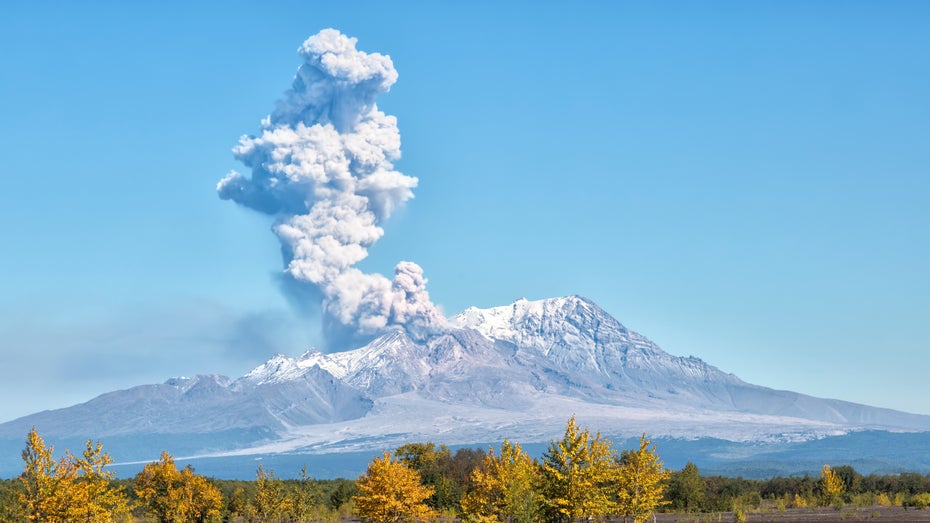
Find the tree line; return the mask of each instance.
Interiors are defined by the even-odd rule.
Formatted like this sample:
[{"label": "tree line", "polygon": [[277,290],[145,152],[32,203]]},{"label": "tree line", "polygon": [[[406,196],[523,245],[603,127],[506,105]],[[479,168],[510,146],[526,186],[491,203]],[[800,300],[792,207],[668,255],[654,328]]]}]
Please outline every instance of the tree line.
[{"label": "tree line", "polygon": [[304,468],[298,478],[285,480],[259,465],[253,481],[220,480],[199,475],[189,466],[180,469],[167,451],[132,478],[119,480],[105,467],[113,461],[98,442],[88,441],[81,455],[66,452],[58,460],[34,428],[27,436],[23,472],[18,478],[0,481],[0,523],[15,522],[69,523],[155,521],[162,523],[199,522],[272,522],[337,521],[356,517],[364,521],[397,523],[438,519],[480,523],[521,523],[585,521],[611,519],[638,522],[647,521],[655,511],[694,512],[734,512],[737,521],[745,519],[745,512],[767,507],[780,510],[818,506],[930,506],[930,475],[910,474],[862,476],[850,466],[824,467],[818,476],[784,477],[760,480],[701,475],[692,462],[677,472],[665,469],[654,446],[644,434],[636,448],[618,452],[606,438],[578,425],[572,416],[561,439],[550,441],[543,456],[534,460],[516,443],[506,440],[497,448],[456,450],[431,443],[408,443],[373,459],[357,479],[315,480]]},{"label": "tree line", "polygon": [[669,475],[646,436],[641,437],[639,448],[617,452],[610,441],[577,425],[572,416],[562,438],[551,442],[540,460],[533,460],[518,444],[505,440],[498,451],[492,447],[486,454],[462,449],[453,456],[449,449],[431,444],[409,444],[375,459],[357,481],[359,492],[355,497],[357,515],[365,521],[392,522],[414,521],[442,517],[484,523],[494,522],[525,523],[615,517],[642,522],[664,503],[665,483]]},{"label": "tree line", "polygon": [[712,513],[730,511],[745,512],[766,507],[778,511],[830,506],[838,509],[849,506],[856,507],[893,506],[923,509],[930,507],[930,474],[907,473],[862,475],[849,465],[833,467],[825,464],[818,475],[791,476],[757,480],[719,476],[702,476],[694,463],[688,463],[683,469],[671,473],[666,494],[667,505],[666,510],[678,512]]}]

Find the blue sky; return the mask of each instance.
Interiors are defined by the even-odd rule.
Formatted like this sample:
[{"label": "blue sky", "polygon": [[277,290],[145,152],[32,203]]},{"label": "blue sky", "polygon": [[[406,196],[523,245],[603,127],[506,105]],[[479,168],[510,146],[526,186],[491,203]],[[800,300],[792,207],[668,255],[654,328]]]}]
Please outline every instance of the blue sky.
[{"label": "blue sky", "polygon": [[403,154],[396,168],[420,180],[413,200],[391,218],[362,268],[388,275],[399,260],[413,260],[424,268],[432,298],[449,315],[471,305],[484,307],[569,294],[583,294],[675,355],[694,355],[755,384],[930,414],[927,377],[930,368],[930,4],[915,2],[520,3],[234,2],[218,4],[104,2],[91,7],[63,3],[9,2],[0,6],[0,182],[0,394],[13,400],[0,405],[0,420],[83,401],[108,390],[198,373],[240,375],[277,352],[294,355],[321,343],[316,312],[289,304],[277,282],[283,261],[269,218],[218,199],[214,186],[231,169],[243,169],[230,152],[241,134],[255,134],[301,64],[295,50],[309,36],[331,26],[358,39],[358,49],[390,55],[401,77],[378,106],[398,118]]}]

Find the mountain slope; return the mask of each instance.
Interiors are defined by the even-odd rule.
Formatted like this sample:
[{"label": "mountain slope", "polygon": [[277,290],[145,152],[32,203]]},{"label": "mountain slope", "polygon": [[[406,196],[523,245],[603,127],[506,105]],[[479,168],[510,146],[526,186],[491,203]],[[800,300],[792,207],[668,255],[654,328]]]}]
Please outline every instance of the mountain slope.
[{"label": "mountain slope", "polygon": [[740,386],[746,384],[731,374],[726,374],[696,358],[675,357],[665,352],[647,338],[629,330],[593,303],[581,297],[570,297],[537,301],[519,300],[510,306],[483,310],[471,308],[452,318],[451,322],[460,327],[475,329],[489,339],[508,344],[513,348],[516,360],[525,366],[537,367],[547,373],[571,376],[603,400],[613,396],[644,395],[649,397],[671,399],[695,407],[729,408],[727,386]]},{"label": "mountain slope", "polygon": [[[172,379],[163,384],[141,386],[105,394],[84,403],[69,408],[41,412],[0,425],[0,437],[22,437],[33,426],[39,427],[43,434],[53,437],[86,437],[101,438],[110,436],[140,434],[207,433],[235,429],[259,428],[279,432],[295,426],[363,417],[373,404],[371,400],[318,367],[312,367],[293,380],[263,382],[246,377],[233,381],[223,376],[209,375]],[[258,368],[274,367],[288,359],[277,357]]]},{"label": "mountain slope", "polygon": [[614,437],[631,437],[648,431],[651,435],[687,438],[711,437],[737,441],[796,441],[866,429],[903,431],[930,430],[930,418],[755,386],[696,358],[672,356],[641,335],[629,330],[591,301],[575,296],[536,301],[519,300],[509,306],[486,309],[470,308],[449,320],[447,329],[427,337],[412,337],[402,330],[391,331],[355,350],[330,354],[310,351],[296,358],[277,356],[237,380],[216,376],[174,379],[160,385],[147,385],[110,393],[74,407],[36,414],[0,425],[0,440],[19,443],[32,425],[48,436],[61,439],[122,437],[158,444],[129,449],[120,459],[150,459],[184,435],[186,442],[208,440],[211,434],[227,434],[220,444],[187,443],[188,452],[216,455],[292,452],[342,452],[386,448],[410,441],[429,439],[452,444],[473,444],[512,438],[526,443],[545,441],[557,435],[571,413]]},{"label": "mountain slope", "polygon": [[[487,338],[511,344],[516,348],[518,359],[551,368],[553,372],[567,372],[587,378],[592,385],[599,385],[609,391],[626,391],[664,399],[689,406],[777,416],[785,416],[841,424],[882,426],[912,430],[930,430],[927,417],[835,400],[827,400],[787,391],[779,391],[746,383],[732,374],[727,374],[695,357],[679,357],[668,354],[642,335],[629,330],[588,299],[576,296],[536,301],[519,300],[510,306],[485,309],[470,308],[450,320],[454,325],[475,329]],[[600,391],[601,396],[609,397],[611,393]]]}]

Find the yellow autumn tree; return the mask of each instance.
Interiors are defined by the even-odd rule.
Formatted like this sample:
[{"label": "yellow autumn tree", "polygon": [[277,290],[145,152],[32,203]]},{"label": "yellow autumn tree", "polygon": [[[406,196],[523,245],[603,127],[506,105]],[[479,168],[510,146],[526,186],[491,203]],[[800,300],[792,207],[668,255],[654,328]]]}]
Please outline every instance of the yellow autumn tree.
[{"label": "yellow autumn tree", "polygon": [[828,464],[825,464],[822,469],[819,485],[824,504],[828,505],[839,501],[845,489],[845,484],[836,472],[832,470]]},{"label": "yellow autumn tree", "polygon": [[28,521],[43,522],[54,522],[60,520],[59,514],[63,508],[56,469],[56,464],[53,456],[54,448],[46,445],[34,427],[27,435],[26,446],[22,453],[22,458],[25,464],[23,473],[19,478],[23,485],[23,490],[18,496]]},{"label": "yellow autumn tree", "polygon": [[356,481],[359,491],[354,498],[357,514],[362,520],[381,523],[397,523],[418,521],[430,518],[434,515],[434,511],[423,502],[434,493],[432,488],[422,485],[419,473],[395,459],[392,453],[385,452],[381,458],[375,458],[368,466],[367,470]]},{"label": "yellow autumn tree", "polygon": [[579,429],[573,415],[568,421],[563,438],[557,441],[551,441],[542,459],[540,491],[542,495],[542,503],[548,519],[563,521],[603,516],[611,513],[613,506],[611,500],[610,483],[612,472],[615,467],[616,455],[610,441],[603,439],[599,432],[592,436],[588,429]]},{"label": "yellow autumn tree", "polygon": [[22,455],[25,464],[23,473],[20,477],[23,487],[19,500],[28,521],[55,523],[86,522],[112,523],[129,512],[128,500],[124,492],[112,484],[113,473],[103,469],[112,461],[109,455],[103,451],[100,443],[87,442],[83,456],[79,458],[68,452],[56,462],[53,457],[54,448],[46,445],[34,427],[27,436],[26,445]]},{"label": "yellow autumn tree", "polygon": [[147,464],[135,478],[135,492],[149,514],[153,516],[161,523],[178,523],[219,521],[222,515],[223,498],[219,489],[206,479],[196,474],[190,466],[178,471],[172,456],[167,452],[163,452],[159,461]]},{"label": "yellow autumn tree", "polygon": [[273,471],[266,471],[260,464],[256,473],[256,491],[252,506],[256,521],[262,523],[272,523],[284,520],[292,504],[292,500],[285,491],[283,481],[276,477]]},{"label": "yellow autumn tree", "polygon": [[663,499],[667,481],[670,475],[669,471],[664,469],[654,446],[650,447],[650,442],[643,433],[638,450],[622,451],[620,459],[620,463],[616,470],[616,484],[617,512],[624,520],[631,519],[637,523],[645,522],[658,507],[666,503]]},{"label": "yellow autumn tree", "polygon": [[82,522],[111,523],[129,514],[129,504],[126,494],[120,489],[114,487],[111,483],[115,475],[113,471],[103,470],[113,461],[108,453],[103,452],[101,443],[87,440],[81,459],[67,453],[63,465],[67,471],[64,475],[72,478],[69,505],[67,512],[69,521]]},{"label": "yellow autumn tree", "polygon": [[538,496],[535,488],[536,478],[536,469],[532,460],[518,444],[512,444],[506,439],[501,446],[500,455],[496,455],[493,446],[483,460],[482,467],[474,469],[471,474],[472,490],[464,495],[462,500],[463,518],[468,521],[487,522],[531,523],[539,519]]},{"label": "yellow autumn tree", "polygon": [[220,490],[208,479],[195,473],[191,467],[187,466],[179,471],[180,477],[180,496],[182,500],[178,507],[177,515],[180,521],[201,523],[221,521],[224,499]]}]

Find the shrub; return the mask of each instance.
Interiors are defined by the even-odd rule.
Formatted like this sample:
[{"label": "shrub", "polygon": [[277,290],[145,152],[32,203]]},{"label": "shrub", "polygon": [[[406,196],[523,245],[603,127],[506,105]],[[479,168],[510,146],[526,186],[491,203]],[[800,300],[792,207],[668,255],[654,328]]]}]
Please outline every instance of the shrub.
[{"label": "shrub", "polygon": [[906,505],[914,507],[920,510],[926,509],[930,504],[930,493],[922,493],[911,496]]},{"label": "shrub", "polygon": [[892,501],[886,493],[882,492],[876,498],[876,504],[885,507],[892,507]]}]

